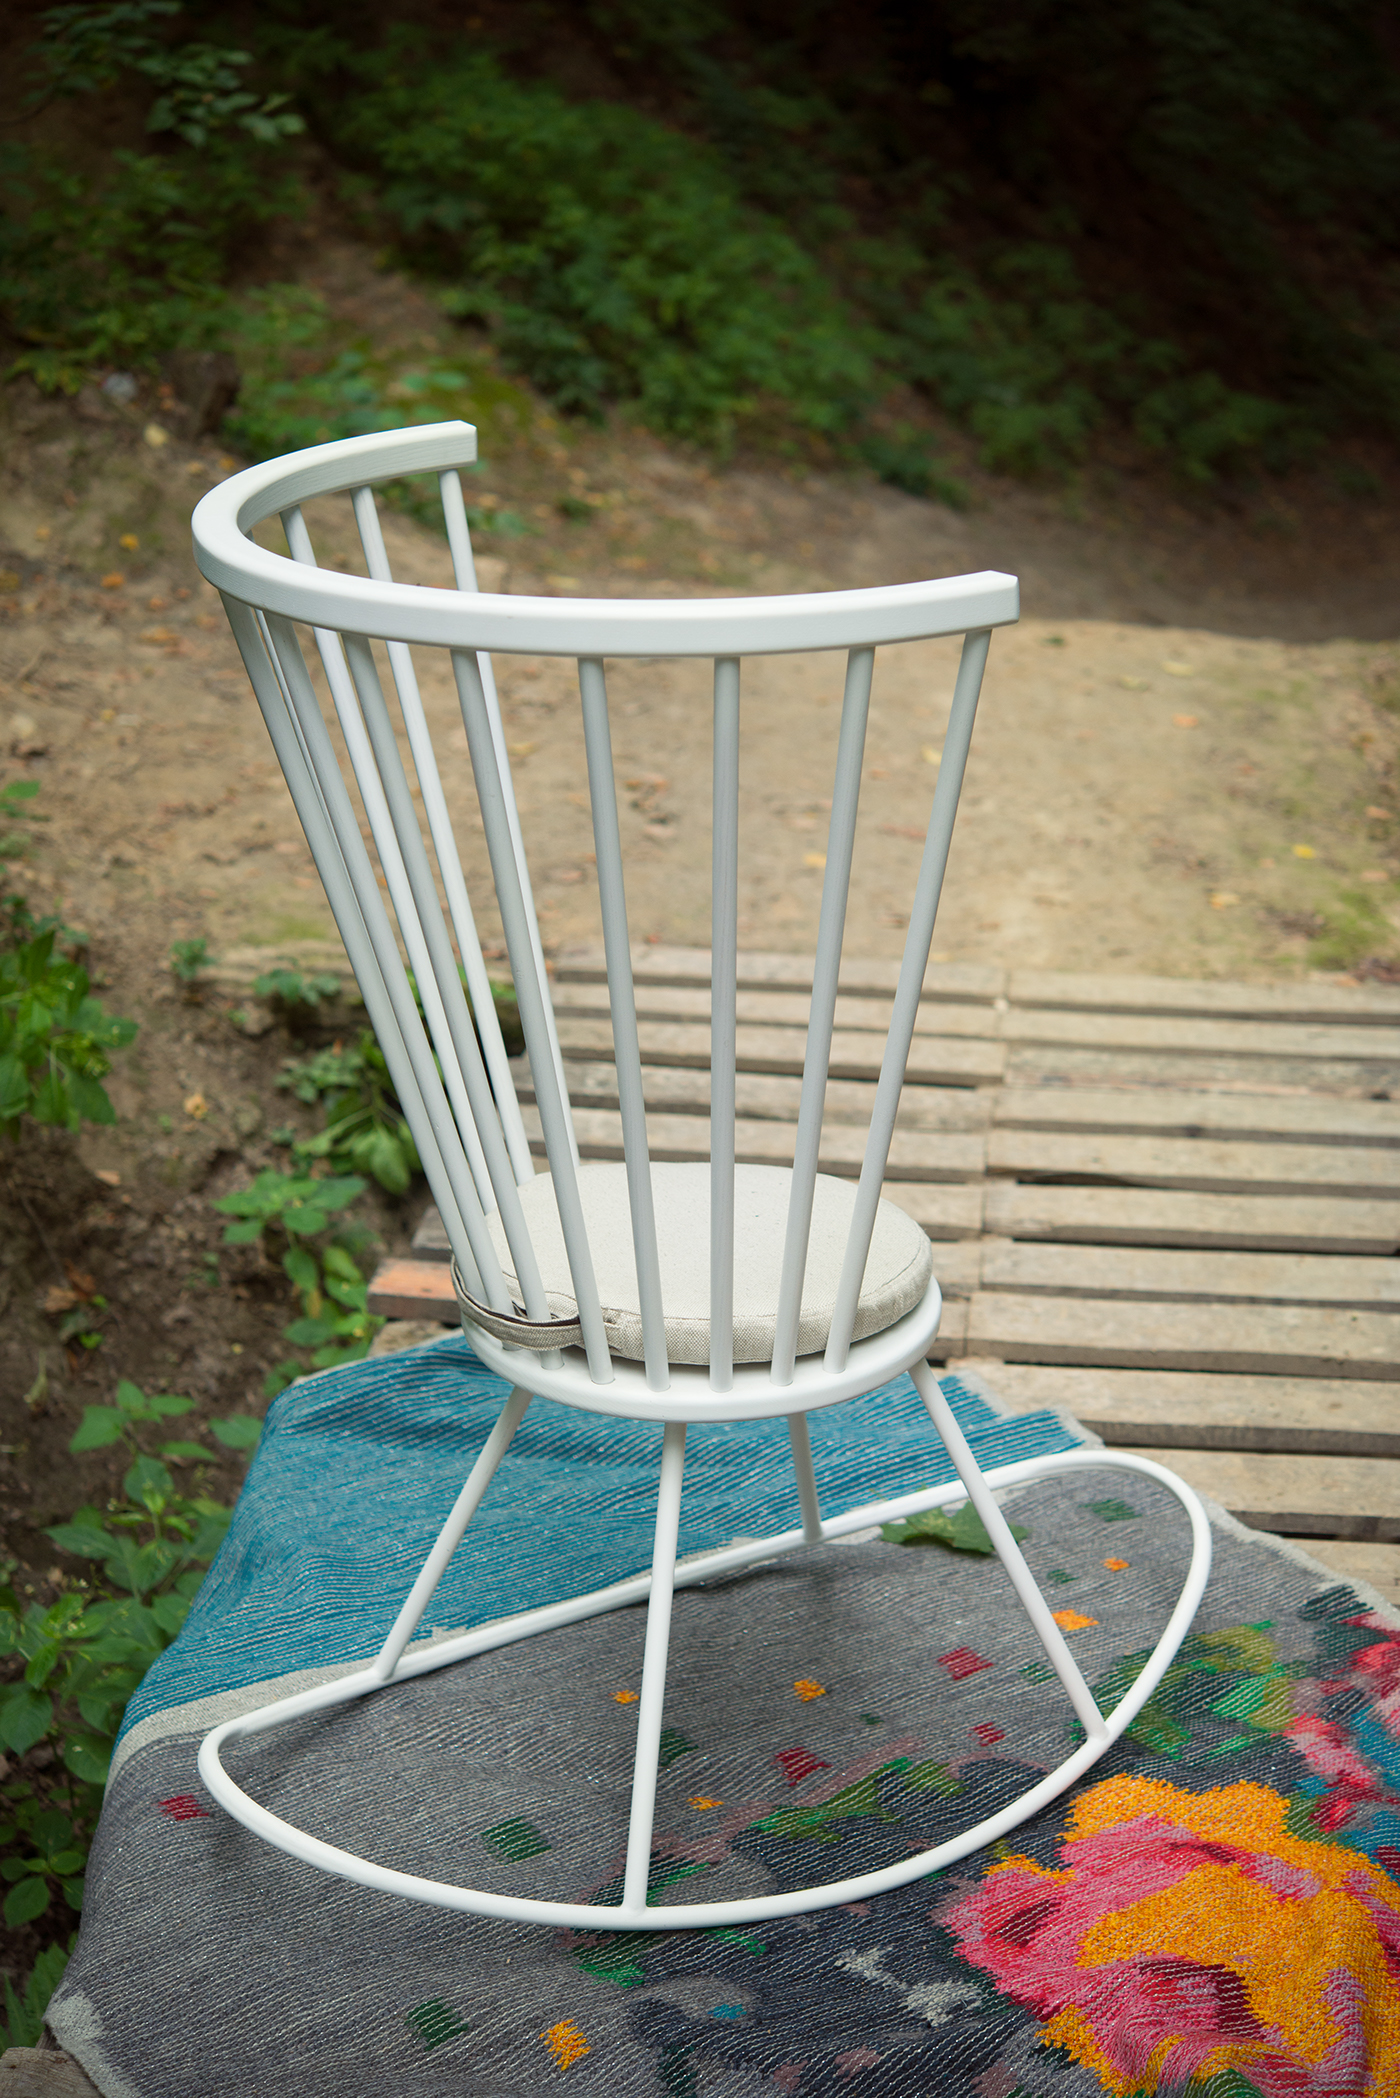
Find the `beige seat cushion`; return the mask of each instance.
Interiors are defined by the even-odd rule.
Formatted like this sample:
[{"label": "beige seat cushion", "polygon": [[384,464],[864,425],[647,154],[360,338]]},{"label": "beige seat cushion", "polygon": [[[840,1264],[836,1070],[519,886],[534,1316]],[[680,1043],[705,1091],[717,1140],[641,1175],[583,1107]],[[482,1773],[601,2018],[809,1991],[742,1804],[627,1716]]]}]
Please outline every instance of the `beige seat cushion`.
[{"label": "beige seat cushion", "polygon": [[[709,1359],[709,1166],[695,1162],[652,1165],[667,1352],[672,1363],[707,1364]],[[763,1363],[772,1357],[791,1175],[786,1168],[740,1165],[735,1168],[734,1361]],[[620,1163],[590,1162],[579,1167],[580,1193],[610,1347],[624,1359],[643,1360],[642,1333],[625,1166]],[[919,1303],[932,1274],[931,1244],[922,1229],[898,1207],[880,1202],[852,1337],[861,1339],[887,1328]],[[826,1344],[856,1191],[856,1182],[822,1175],[817,1176],[797,1353],[813,1354]],[[552,1317],[569,1321],[577,1310],[551,1176],[542,1173],[519,1190]],[[489,1222],[511,1292],[520,1297],[499,1215]]]}]

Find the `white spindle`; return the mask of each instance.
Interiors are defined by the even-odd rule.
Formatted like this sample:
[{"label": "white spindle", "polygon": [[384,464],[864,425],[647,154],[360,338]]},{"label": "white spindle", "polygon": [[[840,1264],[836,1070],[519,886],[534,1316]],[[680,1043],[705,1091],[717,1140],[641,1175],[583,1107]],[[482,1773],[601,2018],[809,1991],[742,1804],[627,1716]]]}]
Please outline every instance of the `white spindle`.
[{"label": "white spindle", "polygon": [[642,1324],[645,1367],[649,1388],[658,1392],[670,1389],[638,1031],[605,675],[602,662],[583,658],[578,664],[617,1079]]},{"label": "white spindle", "polygon": [[777,1384],[791,1383],[794,1369],[817,1171],[855,833],[874,656],[873,649],[858,649],[848,656],[800,1103],[778,1307],[772,1373]]},{"label": "white spindle", "polygon": [[929,955],[951,837],[990,640],[990,630],[982,629],[965,636],[890,1024],[825,1357],[826,1368],[839,1372],[847,1362],[853,1327]]},{"label": "white spindle", "polygon": [[[535,1172],[505,1047],[411,655],[407,644],[390,640],[387,650],[444,890],[496,1103],[517,1183],[533,1178]],[[379,580],[393,580],[372,488],[364,487],[353,492],[353,506],[370,575]]]},{"label": "white spindle", "polygon": [[710,1189],[710,1385],[722,1393],[733,1388],[734,1260],[734,1182],[737,970],[738,821],[740,666],[736,658],[719,658],[714,665],[712,856]]},{"label": "white spindle", "polygon": [[590,1372],[594,1383],[611,1383],[614,1378],[593,1263],[584,1222],[567,1092],[550,1053],[542,978],[532,966],[530,936],[534,920],[523,893],[506,808],[502,775],[474,651],[452,650],[452,659],[502,920],[511,961],[554,1190]]}]

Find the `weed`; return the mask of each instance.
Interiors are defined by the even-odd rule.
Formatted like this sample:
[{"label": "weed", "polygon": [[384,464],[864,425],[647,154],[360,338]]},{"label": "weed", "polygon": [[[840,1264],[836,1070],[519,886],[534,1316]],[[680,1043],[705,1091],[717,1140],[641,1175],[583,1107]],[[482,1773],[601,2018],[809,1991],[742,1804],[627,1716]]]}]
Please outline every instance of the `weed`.
[{"label": "weed", "polygon": [[372,1033],[365,1029],[348,1048],[338,1042],[301,1062],[287,1061],[277,1081],[279,1089],[290,1090],[302,1103],[321,1105],[327,1125],[312,1138],[298,1140],[288,1131],[295,1163],[305,1165],[314,1159],[325,1159],[334,1173],[367,1172],[392,1194],[403,1195],[419,1165],[416,1149],[393,1090],[385,1060]]},{"label": "weed", "polygon": [[1334,903],[1322,907],[1323,929],[1312,939],[1308,952],[1309,964],[1320,969],[1349,969],[1365,959],[1394,945],[1396,931],[1371,894],[1357,886],[1338,890]]},{"label": "weed", "polygon": [[253,986],[255,996],[273,1003],[292,1024],[301,1023],[314,1014],[322,1002],[337,999],[341,988],[340,979],[335,975],[319,972],[306,974],[290,962],[277,966],[259,976]]},{"label": "weed", "polygon": [[[362,1228],[334,1220],[365,1190],[366,1182],[355,1175],[323,1178],[264,1169],[248,1188],[220,1198],[213,1207],[234,1220],[225,1226],[224,1243],[247,1244],[269,1236],[274,1244],[286,1241],[281,1263],[302,1301],[303,1316],[284,1330],[293,1346],[311,1348],[313,1368],[336,1367],[363,1357],[383,1321],[367,1312],[367,1287],[355,1257],[366,1236]],[[279,1364],[267,1377],[266,1388],[270,1397],[303,1371],[301,1362],[293,1358]],[[305,1241],[321,1239],[316,1250]]]},{"label": "weed", "polygon": [[170,971],[187,991],[192,991],[199,987],[202,979],[212,967],[214,958],[209,955],[207,937],[178,940],[169,948]]}]

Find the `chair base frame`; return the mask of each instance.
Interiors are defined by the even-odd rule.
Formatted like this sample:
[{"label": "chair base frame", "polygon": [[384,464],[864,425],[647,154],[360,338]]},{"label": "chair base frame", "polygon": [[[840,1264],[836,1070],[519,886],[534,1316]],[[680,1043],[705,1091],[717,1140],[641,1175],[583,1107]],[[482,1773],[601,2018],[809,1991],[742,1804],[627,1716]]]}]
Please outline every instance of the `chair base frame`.
[{"label": "chair base frame", "polygon": [[[1209,1523],[1199,1498],[1173,1473],[1145,1458],[1106,1449],[1067,1451],[981,1471],[929,1366],[920,1360],[910,1370],[958,1471],[957,1480],[822,1519],[816,1505],[804,1413],[789,1416],[803,1527],[675,1560],[685,1423],[668,1422],[663,1447],[653,1570],[565,1600],[482,1625],[467,1633],[407,1645],[530,1400],[529,1392],[513,1390],[376,1661],[225,1722],[206,1736],[198,1755],[198,1773],[213,1798],[250,1831],[299,1860],[354,1883],[443,1908],[521,1923],[587,1930],[665,1930],[737,1926],[869,1898],[938,1871],[1008,1833],[1078,1781],[1126,1730],[1154,1693],[1188,1630],[1206,1585],[1212,1559]],[[972,1501],[1084,1729],[1084,1740],[1062,1763],[1005,1807],[946,1841],[883,1868],[824,1884],[742,1899],[649,1905],[646,1899],[672,1592],[768,1559],[963,1500]],[[471,1888],[395,1870],[313,1837],[261,1806],[223,1769],[223,1746],[467,1658],[645,1600],[649,1607],[623,1899],[618,1906],[543,1900]],[[1193,1552],[1180,1595],[1144,1669],[1111,1714],[1102,1716],[993,1497],[998,1491],[1077,1471],[1118,1469],[1154,1480],[1175,1496],[1190,1520]]]}]

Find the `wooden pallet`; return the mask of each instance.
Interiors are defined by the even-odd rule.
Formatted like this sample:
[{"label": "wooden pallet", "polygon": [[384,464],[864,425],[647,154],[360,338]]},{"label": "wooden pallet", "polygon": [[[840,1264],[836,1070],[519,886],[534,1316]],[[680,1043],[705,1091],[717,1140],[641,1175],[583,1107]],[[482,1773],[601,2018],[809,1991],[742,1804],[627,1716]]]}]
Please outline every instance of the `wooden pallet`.
[{"label": "wooden pallet", "polygon": [[[936,1357],[977,1366],[1014,1407],[1068,1406],[1109,1442],[1152,1451],[1255,1525],[1295,1536],[1400,1596],[1400,990],[1329,984],[1259,986],[933,965],[928,972],[884,1190],[937,1241],[935,1264],[947,1301]],[[708,953],[647,945],[634,954],[650,1143],[658,1160],[708,1157]],[[771,1164],[792,1158],[811,966],[799,956],[740,956],[737,1113],[740,1158]],[[823,1171],[856,1175],[898,969],[890,962],[843,964],[822,1153]],[[588,1158],[623,1155],[602,955],[580,950],[558,963],[553,991],[581,1149]],[[406,1260],[386,1263],[374,1280],[370,1305],[391,1316],[454,1318],[444,1232],[430,1211]],[[521,1070],[527,1127],[541,1150],[527,1068]]]}]

